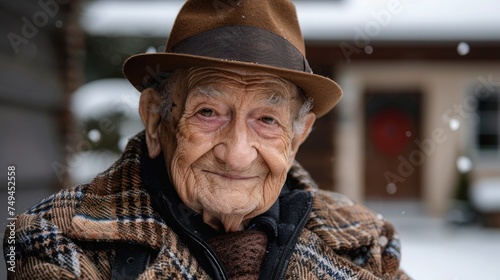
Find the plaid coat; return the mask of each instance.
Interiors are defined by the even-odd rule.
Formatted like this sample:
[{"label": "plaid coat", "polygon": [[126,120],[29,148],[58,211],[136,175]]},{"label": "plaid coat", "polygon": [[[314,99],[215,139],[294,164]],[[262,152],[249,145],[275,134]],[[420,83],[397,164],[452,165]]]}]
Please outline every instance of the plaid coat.
[{"label": "plaid coat", "polygon": [[[145,245],[158,253],[138,279],[210,279],[178,235],[152,207],[151,196],[144,190],[141,175],[141,156],[144,152],[144,132],[131,139],[122,157],[106,171],[100,174],[89,183],[61,191],[43,200],[25,213],[18,216],[16,223],[16,260],[15,273],[10,273],[8,278],[17,279],[110,279],[113,263],[116,253],[116,244],[131,243]],[[305,170],[296,163],[290,171],[289,176],[295,179],[296,187],[312,194],[312,209],[306,218],[306,223],[292,249],[283,278],[288,279],[409,279],[399,268],[400,256],[400,243],[392,226],[380,216],[339,194],[319,190]]]}]

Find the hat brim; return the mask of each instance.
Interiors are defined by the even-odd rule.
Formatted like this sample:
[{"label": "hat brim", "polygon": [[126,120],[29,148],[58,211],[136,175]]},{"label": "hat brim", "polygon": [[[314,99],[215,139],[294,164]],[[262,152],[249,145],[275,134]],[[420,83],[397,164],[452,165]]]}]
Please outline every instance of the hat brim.
[{"label": "hat brim", "polygon": [[261,64],[215,58],[209,57],[175,53],[149,53],[145,54],[139,54],[132,56],[126,60],[123,66],[123,72],[125,76],[136,89],[141,91],[149,85],[155,82],[154,80],[157,75],[161,76],[161,73],[171,72],[177,69],[193,67],[236,68],[262,72],[277,76],[289,81],[298,86],[308,96],[313,98],[314,106],[312,110],[318,118],[324,115],[334,107],[340,100],[342,96],[342,91],[340,87],[337,83],[330,79],[316,74],[265,65]]}]

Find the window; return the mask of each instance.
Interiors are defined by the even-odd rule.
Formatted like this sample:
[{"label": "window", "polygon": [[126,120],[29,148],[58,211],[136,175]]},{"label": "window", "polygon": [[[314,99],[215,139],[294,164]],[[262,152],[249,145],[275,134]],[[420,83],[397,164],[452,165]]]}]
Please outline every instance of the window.
[{"label": "window", "polygon": [[500,154],[500,94],[498,88],[497,90],[488,92],[483,92],[483,94],[479,94],[476,112],[478,119],[478,124],[476,130],[476,147],[480,152]]}]

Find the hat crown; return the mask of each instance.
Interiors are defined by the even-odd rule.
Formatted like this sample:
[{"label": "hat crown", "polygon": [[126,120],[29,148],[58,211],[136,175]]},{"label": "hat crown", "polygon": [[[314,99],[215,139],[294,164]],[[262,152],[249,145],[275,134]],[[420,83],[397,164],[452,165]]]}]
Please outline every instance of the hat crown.
[{"label": "hat crown", "polygon": [[203,0],[188,0],[181,9],[176,19],[166,46],[166,51],[170,52],[175,45],[188,38],[213,29],[229,26],[247,26],[260,28],[276,34],[291,43],[301,54],[305,56],[305,48],[296,13],[295,6],[288,0],[217,0],[213,1]]}]

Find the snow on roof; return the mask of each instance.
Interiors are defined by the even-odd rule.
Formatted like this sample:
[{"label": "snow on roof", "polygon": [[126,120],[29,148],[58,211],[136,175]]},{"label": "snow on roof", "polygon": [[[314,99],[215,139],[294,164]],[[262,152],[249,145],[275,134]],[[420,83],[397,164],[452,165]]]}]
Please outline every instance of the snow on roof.
[{"label": "snow on roof", "polygon": [[[471,1],[459,0],[354,0],[332,1],[314,1],[296,1],[296,7],[303,34],[306,40],[334,41],[370,39],[380,41],[444,41],[448,40],[473,41],[500,41],[500,35],[500,1],[494,0]],[[184,1],[96,1],[90,3],[82,9],[81,20],[83,28],[91,35],[137,36],[166,37],[170,31],[176,16]]]},{"label": "snow on roof", "polygon": [[91,118],[97,119],[113,113],[121,113],[132,118],[138,118],[138,107],[140,95],[138,91],[125,79],[117,78],[110,78],[88,82],[82,86],[73,93],[71,107],[73,112],[78,120],[83,120]]}]

